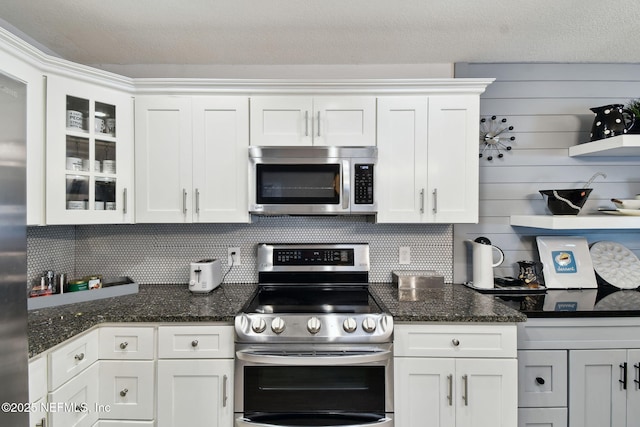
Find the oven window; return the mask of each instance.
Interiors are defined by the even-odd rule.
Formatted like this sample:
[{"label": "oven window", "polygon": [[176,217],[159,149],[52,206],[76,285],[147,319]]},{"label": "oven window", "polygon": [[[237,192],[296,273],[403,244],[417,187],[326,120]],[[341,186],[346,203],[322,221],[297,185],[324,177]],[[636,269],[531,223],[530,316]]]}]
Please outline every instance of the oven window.
[{"label": "oven window", "polygon": [[257,176],[257,203],[262,204],[340,204],[340,164],[304,164],[289,165],[257,164],[256,168]]},{"label": "oven window", "polygon": [[350,413],[362,412],[375,413],[385,413],[385,366],[245,366],[244,371],[244,413],[254,412],[267,413],[304,413],[317,412]]}]

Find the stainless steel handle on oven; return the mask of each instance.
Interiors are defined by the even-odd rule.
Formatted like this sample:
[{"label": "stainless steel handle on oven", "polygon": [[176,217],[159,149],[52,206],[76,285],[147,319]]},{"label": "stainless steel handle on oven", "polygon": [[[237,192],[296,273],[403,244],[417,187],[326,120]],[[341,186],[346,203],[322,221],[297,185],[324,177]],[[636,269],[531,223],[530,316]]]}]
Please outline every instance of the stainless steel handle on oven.
[{"label": "stainless steel handle on oven", "polygon": [[[235,423],[235,427],[283,427],[282,425],[268,424],[256,422],[253,422],[245,418],[236,418]],[[347,427],[391,427],[394,425],[392,419],[384,417],[376,422],[361,424],[351,424]]]},{"label": "stainless steel handle on oven", "polygon": [[315,355],[311,357],[298,356],[294,354],[289,356],[285,355],[273,355],[257,354],[245,351],[238,351],[236,354],[237,358],[246,362],[275,365],[297,365],[320,366],[352,365],[357,364],[363,364],[377,362],[383,362],[389,360],[391,356],[391,351],[382,351],[364,354],[336,356],[329,356]]},{"label": "stainless steel handle on oven", "polygon": [[187,210],[187,190],[183,188],[183,214],[185,214],[186,216]]},{"label": "stainless steel handle on oven", "polygon": [[350,173],[350,165],[349,161],[344,160],[342,163],[342,198],[343,196],[342,205],[342,209],[348,209],[350,200],[350,188],[351,184]]},{"label": "stainless steel handle on oven", "polygon": [[463,394],[462,399],[464,402],[464,406],[468,406],[469,404],[468,385],[468,377],[467,375],[463,375],[462,377],[464,389],[463,390]]},{"label": "stainless steel handle on oven", "polygon": [[433,191],[433,212],[436,213],[437,213],[437,204],[438,200],[437,193],[437,189],[436,187]]}]

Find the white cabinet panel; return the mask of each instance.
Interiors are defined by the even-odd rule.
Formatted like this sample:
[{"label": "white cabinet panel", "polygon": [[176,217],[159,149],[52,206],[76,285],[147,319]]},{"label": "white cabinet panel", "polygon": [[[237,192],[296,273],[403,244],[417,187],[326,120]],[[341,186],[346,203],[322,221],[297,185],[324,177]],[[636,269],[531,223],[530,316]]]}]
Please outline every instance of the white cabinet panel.
[{"label": "white cabinet panel", "polygon": [[518,401],[520,407],[567,407],[567,352],[562,350],[548,351],[523,350],[518,352],[519,394]]},{"label": "white cabinet panel", "polygon": [[99,394],[99,404],[108,405],[109,410],[99,415],[104,419],[131,419],[150,420],[154,418],[155,374],[155,361],[100,361]]},{"label": "white cabinet panel", "polygon": [[55,411],[51,411],[49,414],[50,427],[90,427],[100,418],[101,414],[99,410],[99,393],[98,389],[99,373],[99,364],[95,363],[83,371],[75,376],[63,385],[49,394],[49,402],[56,403]]},{"label": "white cabinet panel", "polygon": [[522,408],[518,410],[518,427],[567,427],[568,423],[567,410],[566,408]]},{"label": "white cabinet panel", "polygon": [[55,389],[74,376],[98,360],[98,330],[93,330],[69,341],[59,348],[49,353],[48,358],[49,362],[48,366],[49,382],[49,386],[50,390]]},{"label": "white cabinet panel", "polygon": [[28,369],[29,381],[29,401],[32,402],[46,397],[48,389],[47,388],[47,358],[45,356],[35,358],[29,361]]},{"label": "white cabinet panel", "polygon": [[99,358],[104,359],[127,360],[135,359],[150,360],[154,358],[155,352],[155,340],[154,342],[155,331],[153,327],[101,327],[99,330]]},{"label": "white cabinet panel", "polygon": [[158,355],[159,359],[170,358],[234,358],[234,329],[230,326],[195,326],[160,326],[158,330]]}]

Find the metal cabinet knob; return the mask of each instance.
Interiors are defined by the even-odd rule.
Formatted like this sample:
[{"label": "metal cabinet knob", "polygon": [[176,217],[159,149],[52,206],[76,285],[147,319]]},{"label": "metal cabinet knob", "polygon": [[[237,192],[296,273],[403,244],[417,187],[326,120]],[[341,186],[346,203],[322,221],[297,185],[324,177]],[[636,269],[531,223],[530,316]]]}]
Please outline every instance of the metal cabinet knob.
[{"label": "metal cabinet knob", "polygon": [[127,348],[128,344],[128,342],[122,342],[121,344],[120,342],[119,348],[123,350]]},{"label": "metal cabinet knob", "polygon": [[198,340],[193,340],[191,343],[192,347],[194,347],[194,348],[198,346],[199,342],[198,344]]},{"label": "metal cabinet knob", "polygon": [[119,394],[120,394],[121,397],[125,397],[127,395],[128,391],[128,389],[124,388],[126,389],[121,390]]},{"label": "metal cabinet knob", "polygon": [[85,355],[84,353],[79,353],[81,354],[77,354],[74,356],[75,360],[80,361],[82,361],[84,359]]},{"label": "metal cabinet knob", "polygon": [[452,338],[452,345],[456,347],[460,345],[460,341],[458,339],[454,338],[453,340]]},{"label": "metal cabinet knob", "polygon": [[540,385],[544,385],[545,383],[545,382],[544,378],[540,377],[536,377],[536,380],[535,378],[536,383]]}]

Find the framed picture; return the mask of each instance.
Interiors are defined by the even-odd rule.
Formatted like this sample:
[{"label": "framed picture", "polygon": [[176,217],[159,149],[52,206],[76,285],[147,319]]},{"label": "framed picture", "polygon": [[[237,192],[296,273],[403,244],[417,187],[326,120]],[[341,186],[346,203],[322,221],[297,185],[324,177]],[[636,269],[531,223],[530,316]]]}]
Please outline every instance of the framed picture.
[{"label": "framed picture", "polygon": [[587,241],[584,237],[564,236],[538,236],[536,238],[540,259],[543,265],[543,274],[545,281],[545,286],[550,289],[584,289],[597,288],[597,283]]}]

